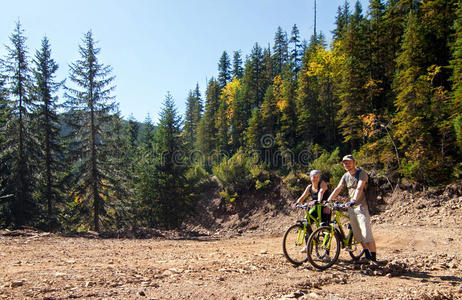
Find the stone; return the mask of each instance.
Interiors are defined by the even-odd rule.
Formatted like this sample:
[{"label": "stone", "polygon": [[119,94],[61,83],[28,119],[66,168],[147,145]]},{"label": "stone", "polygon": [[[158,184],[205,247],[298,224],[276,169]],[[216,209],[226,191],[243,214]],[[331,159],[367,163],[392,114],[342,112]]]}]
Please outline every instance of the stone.
[{"label": "stone", "polygon": [[15,281],[11,282],[10,287],[12,288],[19,287],[24,285],[24,281],[22,280],[18,280],[20,281]]}]

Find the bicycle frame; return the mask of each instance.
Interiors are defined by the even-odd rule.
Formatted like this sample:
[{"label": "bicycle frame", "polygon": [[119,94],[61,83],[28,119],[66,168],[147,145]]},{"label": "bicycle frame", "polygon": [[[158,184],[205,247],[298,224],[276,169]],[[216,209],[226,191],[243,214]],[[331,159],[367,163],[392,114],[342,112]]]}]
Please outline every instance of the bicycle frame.
[{"label": "bicycle frame", "polygon": [[[302,224],[303,230],[299,231],[297,238],[297,244],[298,244],[302,245],[305,241],[304,237],[306,236],[307,231],[307,227],[313,225],[311,224],[315,224],[317,228],[318,227],[320,226],[321,215],[322,209],[322,205],[323,204],[319,203],[309,209],[307,209],[304,217],[302,220],[297,220],[297,224],[298,223]],[[314,218],[311,214],[314,210],[315,208],[317,212],[317,218]]]},{"label": "bicycle frame", "polygon": [[[342,248],[345,248],[348,243],[350,238],[353,233],[352,234],[352,229],[350,228],[348,233],[346,236],[340,218],[343,217],[349,220],[349,216],[337,210],[335,210],[334,220],[332,221],[331,222],[330,226],[331,230],[330,234],[333,235],[336,231],[341,239],[341,242]],[[330,248],[331,239],[326,239],[328,240],[324,240],[322,246],[328,249]]]}]

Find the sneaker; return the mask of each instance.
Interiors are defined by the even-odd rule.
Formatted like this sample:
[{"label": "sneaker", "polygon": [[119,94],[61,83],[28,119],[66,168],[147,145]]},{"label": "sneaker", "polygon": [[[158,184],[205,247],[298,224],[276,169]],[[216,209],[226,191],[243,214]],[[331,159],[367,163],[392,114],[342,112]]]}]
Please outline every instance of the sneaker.
[{"label": "sneaker", "polygon": [[323,262],[330,262],[331,260],[329,256],[324,256],[322,259]]},{"label": "sneaker", "polygon": [[378,262],[373,260],[369,260],[369,264],[372,266],[379,266],[379,263]]}]

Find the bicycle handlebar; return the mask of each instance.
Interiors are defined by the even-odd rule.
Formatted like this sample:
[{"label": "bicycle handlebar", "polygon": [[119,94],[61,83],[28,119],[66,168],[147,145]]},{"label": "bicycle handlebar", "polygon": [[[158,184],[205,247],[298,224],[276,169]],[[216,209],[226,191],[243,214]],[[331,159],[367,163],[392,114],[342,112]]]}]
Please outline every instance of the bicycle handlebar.
[{"label": "bicycle handlebar", "polygon": [[305,209],[309,206],[308,203],[304,203],[306,204],[297,204],[296,207],[299,208]]},{"label": "bicycle handlebar", "polygon": [[332,202],[324,204],[329,208],[333,210],[345,211],[349,209],[348,208],[345,204],[337,202]]}]

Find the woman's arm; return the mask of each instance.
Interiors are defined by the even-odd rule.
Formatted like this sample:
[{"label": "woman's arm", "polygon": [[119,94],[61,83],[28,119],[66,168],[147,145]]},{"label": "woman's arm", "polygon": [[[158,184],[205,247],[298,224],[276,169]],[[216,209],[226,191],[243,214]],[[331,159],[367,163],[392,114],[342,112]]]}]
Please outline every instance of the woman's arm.
[{"label": "woman's arm", "polygon": [[301,204],[309,194],[310,189],[311,187],[311,183],[310,186],[309,184],[303,193],[297,200],[294,205]]},{"label": "woman's arm", "polygon": [[328,187],[326,182],[322,181],[321,180],[320,188],[318,192],[318,200],[321,202],[323,198],[324,193],[327,191]]}]

